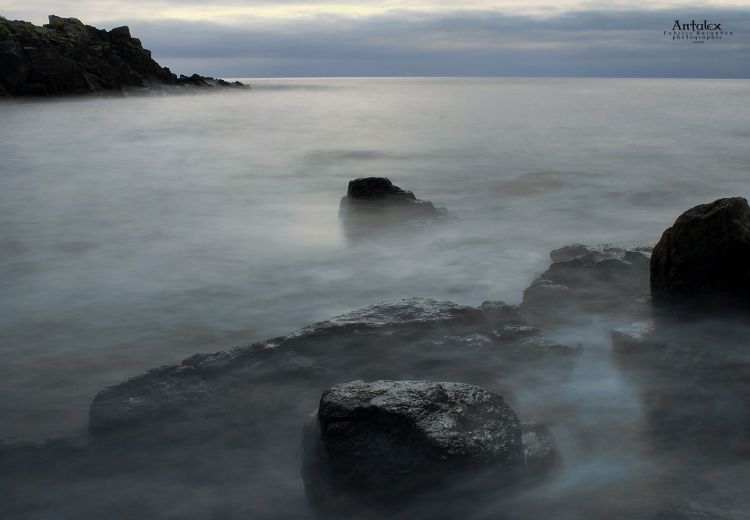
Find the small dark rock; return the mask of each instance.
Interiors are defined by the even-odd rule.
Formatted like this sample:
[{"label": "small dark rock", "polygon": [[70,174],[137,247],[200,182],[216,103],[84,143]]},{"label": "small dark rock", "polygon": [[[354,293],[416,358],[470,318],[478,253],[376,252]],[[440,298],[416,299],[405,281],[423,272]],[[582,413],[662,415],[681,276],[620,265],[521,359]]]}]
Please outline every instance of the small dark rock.
[{"label": "small dark rock", "polygon": [[387,231],[391,229],[401,229],[403,224],[408,222],[440,219],[446,216],[447,212],[444,208],[437,207],[431,202],[420,200],[412,193],[392,184],[388,178],[370,177],[357,179],[349,182],[347,195],[341,199],[339,212],[339,216],[346,228],[347,233],[350,238],[355,238],[373,231]]}]

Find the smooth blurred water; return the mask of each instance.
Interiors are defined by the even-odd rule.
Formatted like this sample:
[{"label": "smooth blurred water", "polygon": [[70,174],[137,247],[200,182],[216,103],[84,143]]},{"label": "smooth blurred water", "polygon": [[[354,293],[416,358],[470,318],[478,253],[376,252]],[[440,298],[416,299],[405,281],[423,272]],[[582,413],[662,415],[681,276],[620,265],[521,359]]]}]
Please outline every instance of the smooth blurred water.
[{"label": "smooth blurred water", "polygon": [[[518,302],[526,285],[548,265],[548,250],[569,243],[652,244],[679,213],[691,206],[723,196],[749,195],[750,82],[742,80],[500,79],[248,79],[255,89],[245,92],[2,103],[0,107],[0,412],[4,417],[0,437],[37,438],[84,428],[89,403],[98,390],[158,364],[175,362],[194,352],[212,351],[288,333],[300,326],[385,299],[424,296],[476,305],[487,298]],[[390,177],[396,184],[449,209],[455,218],[442,225],[422,228],[411,240],[347,244],[337,220],[338,203],[350,179],[373,175]]]}]

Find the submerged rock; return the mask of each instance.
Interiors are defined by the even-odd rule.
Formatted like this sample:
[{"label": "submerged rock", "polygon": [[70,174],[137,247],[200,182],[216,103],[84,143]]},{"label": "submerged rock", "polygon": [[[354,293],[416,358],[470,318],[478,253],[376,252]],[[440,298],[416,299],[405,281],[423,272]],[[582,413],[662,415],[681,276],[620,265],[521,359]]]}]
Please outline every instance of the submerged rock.
[{"label": "submerged rock", "polygon": [[152,57],[150,51],[144,49],[139,39],[131,37],[129,28],[125,26],[106,31],[84,24],[76,18],[66,18],[50,15],[48,24],[42,28],[24,21],[11,21],[0,17],[0,96],[4,93],[8,96],[41,96],[67,94],[84,94],[103,91],[121,91],[127,88],[159,85],[230,86],[227,82],[193,75],[189,81],[176,77],[169,69],[161,67]]},{"label": "submerged rock", "polygon": [[576,244],[552,251],[550,255],[552,263],[549,268],[524,291],[521,310],[532,322],[545,325],[576,321],[586,314],[602,314],[626,316],[628,320],[648,312],[649,264],[648,248],[627,249],[605,246],[597,248]]},{"label": "submerged rock", "polygon": [[639,389],[646,418],[646,425],[652,440],[662,448],[672,449],[687,448],[694,454],[705,453],[722,454],[731,457],[739,453],[750,454],[750,353],[746,340],[750,335],[750,325],[743,320],[725,319],[686,322],[682,320],[671,320],[661,319],[638,322],[612,331],[613,349],[618,361],[636,383]]},{"label": "submerged rock", "polygon": [[446,217],[447,211],[443,208],[436,207],[432,202],[420,200],[411,192],[394,185],[388,178],[376,177],[368,177],[350,181],[348,186],[347,195],[342,198],[340,203],[339,216],[350,238],[355,238],[364,233],[376,231],[387,231],[392,228],[399,229],[403,223],[434,220]]},{"label": "submerged rock", "polygon": [[[529,326],[514,307],[498,302],[487,302],[480,308],[464,306],[449,302],[417,298],[380,303],[303,328],[287,336],[248,346],[215,353],[190,356],[178,365],[158,368],[118,385],[105,389],[96,396],[90,410],[90,430],[98,433],[150,427],[166,421],[189,420],[208,414],[214,417],[236,405],[249,409],[242,399],[261,394],[266,385],[270,387],[282,380],[290,393],[327,386],[341,380],[390,378],[395,379],[422,378],[468,378],[481,384],[490,384],[502,374],[519,378],[519,366],[529,370],[545,370],[546,378],[554,378],[554,371],[569,366],[578,350],[549,340],[540,330]],[[266,404],[260,399],[254,406],[262,407]]]},{"label": "submerged rock", "polygon": [[526,463],[538,470],[542,468],[540,462],[554,460],[554,452],[548,432],[533,427],[524,432],[517,416],[500,396],[477,386],[460,383],[421,381],[355,381],[336,385],[323,393],[317,413],[309,418],[304,430],[303,443],[305,450],[303,472],[308,498],[313,506],[320,512],[346,514],[360,511],[362,507],[383,511],[399,511],[421,502],[430,503],[438,497],[444,506],[443,516],[471,505],[471,494],[480,491],[497,492],[521,477]]},{"label": "submerged rock", "polygon": [[746,199],[737,197],[720,199],[712,203],[697,206],[685,212],[665,231],[653,252],[650,265],[651,283],[651,292],[654,303],[660,305],[690,306],[693,313],[723,312],[721,308],[710,308],[717,305],[724,308],[738,306],[750,309],[750,208]]}]

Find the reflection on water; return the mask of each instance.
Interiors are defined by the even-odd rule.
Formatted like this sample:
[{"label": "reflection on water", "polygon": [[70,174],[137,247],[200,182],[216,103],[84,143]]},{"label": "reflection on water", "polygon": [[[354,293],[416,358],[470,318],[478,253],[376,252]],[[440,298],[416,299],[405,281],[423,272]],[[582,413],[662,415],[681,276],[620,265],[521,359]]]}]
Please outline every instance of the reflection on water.
[{"label": "reflection on water", "polygon": [[[140,371],[200,351],[209,351],[283,334],[305,324],[378,301],[419,295],[475,305],[488,298],[519,302],[524,287],[546,266],[548,250],[569,242],[650,243],[686,207],[722,196],[746,194],[748,83],[710,80],[327,79],[252,81],[256,90],[209,95],[7,103],[0,105],[0,224],[1,341],[0,410],[4,418],[0,437],[42,437],[83,428],[89,402],[97,390]],[[454,219],[418,231],[406,241],[381,241],[349,247],[337,221],[338,202],[351,178],[384,175],[419,197],[450,209]],[[616,382],[605,377],[607,362],[594,357],[574,374],[576,388]],[[696,128],[685,109],[698,101],[714,116]]]}]

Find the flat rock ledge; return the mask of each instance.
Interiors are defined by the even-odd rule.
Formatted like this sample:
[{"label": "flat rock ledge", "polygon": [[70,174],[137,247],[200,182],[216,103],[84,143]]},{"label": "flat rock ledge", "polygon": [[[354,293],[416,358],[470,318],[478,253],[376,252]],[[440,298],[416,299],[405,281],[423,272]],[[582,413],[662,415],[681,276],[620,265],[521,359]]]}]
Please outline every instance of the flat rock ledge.
[{"label": "flat rock ledge", "polygon": [[[467,378],[479,384],[493,385],[500,376],[515,377],[520,366],[530,373],[547,368],[545,378],[562,377],[566,367],[571,365],[580,349],[556,343],[525,321],[516,307],[499,302],[486,302],[480,307],[463,306],[450,302],[419,298],[412,298],[377,304],[303,328],[287,336],[211,354],[196,354],[175,365],[161,367],[99,392],[91,405],[89,429],[94,433],[115,432],[135,428],[156,427],[165,420],[188,421],[209,415],[214,418],[233,413],[234,407],[247,411],[254,407],[262,411],[273,405],[259,397],[265,392],[281,392],[278,381],[284,380],[283,389],[293,395],[302,392],[316,392],[338,382],[355,379]],[[300,400],[293,397],[291,406],[298,406]]]}]

